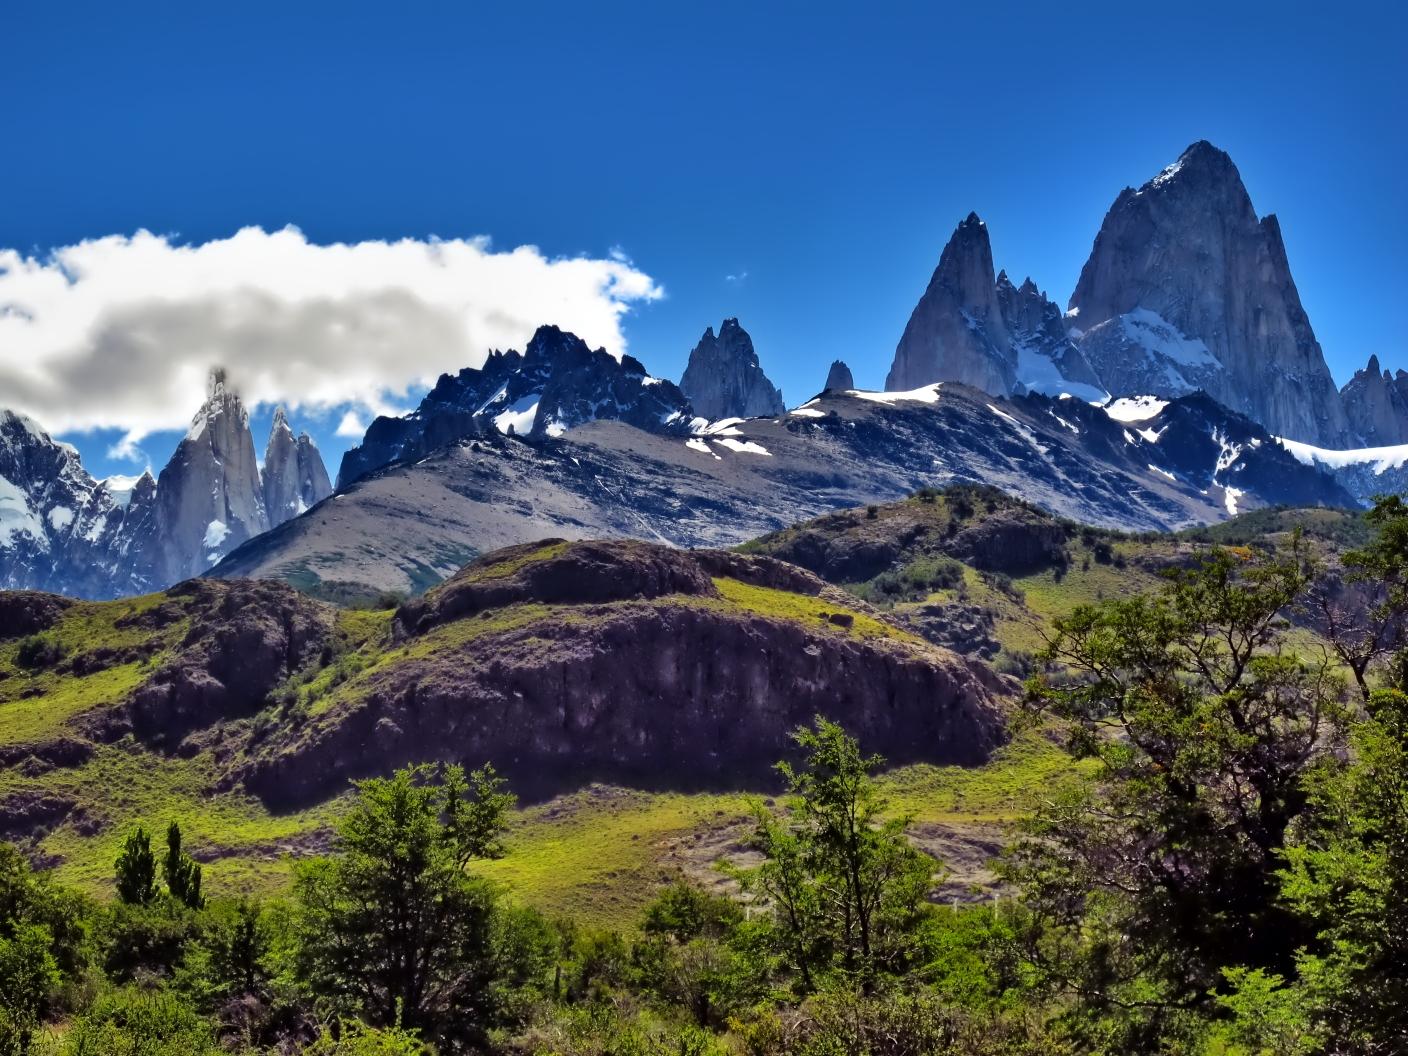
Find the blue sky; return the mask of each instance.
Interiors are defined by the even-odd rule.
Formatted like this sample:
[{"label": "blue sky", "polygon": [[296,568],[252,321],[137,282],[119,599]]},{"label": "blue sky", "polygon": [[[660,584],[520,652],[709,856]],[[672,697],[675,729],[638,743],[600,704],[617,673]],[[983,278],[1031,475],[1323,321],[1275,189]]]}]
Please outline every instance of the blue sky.
[{"label": "blue sky", "polygon": [[[971,208],[987,219],[998,266],[1035,280],[1064,306],[1105,210],[1123,185],[1143,183],[1195,139],[1206,138],[1232,153],[1260,211],[1279,214],[1298,288],[1339,382],[1376,352],[1386,366],[1408,366],[1408,342],[1397,305],[1408,286],[1408,123],[1402,118],[1408,16],[1383,5],[1163,4],[885,4],[533,5],[285,3],[205,5],[10,4],[0,45],[0,245],[29,254],[142,227],[189,243],[227,237],[244,226],[298,226],[311,242],[489,235],[498,249],[534,243],[549,257],[623,252],[666,291],[663,299],[636,303],[621,325],[630,350],[655,373],[676,378],[703,328],[736,314],[791,403],[817,390],[833,357],[847,360],[861,385],[879,388],[903,326],[953,227]],[[121,430],[71,436],[96,474],[134,469],[106,452]],[[336,413],[304,417],[335,470],[341,447]],[[178,434],[160,433],[140,445],[159,469]],[[268,409],[254,422],[261,447]]]}]

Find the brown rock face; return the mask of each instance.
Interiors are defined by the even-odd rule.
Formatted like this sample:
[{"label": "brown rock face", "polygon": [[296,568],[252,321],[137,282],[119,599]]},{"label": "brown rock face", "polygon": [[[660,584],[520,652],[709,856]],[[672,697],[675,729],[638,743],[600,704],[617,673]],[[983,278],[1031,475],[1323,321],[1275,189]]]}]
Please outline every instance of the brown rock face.
[{"label": "brown rock face", "polygon": [[72,600],[61,596],[33,591],[0,591],[0,640],[31,635],[46,630],[57,622],[65,610],[73,604]]},{"label": "brown rock face", "polygon": [[160,668],[134,692],[125,707],[101,717],[108,736],[128,728],[152,744],[175,745],[190,731],[248,713],[262,706],[273,687],[320,654],[332,637],[332,619],[327,607],[303,597],[285,584],[265,581],[219,581],[203,579],[182,583],[168,592],[173,598],[188,597],[193,619],[175,658]]},{"label": "brown rock face", "polygon": [[[599,598],[608,582],[635,582],[654,597],[558,604],[529,625],[475,635],[476,624],[515,610],[481,610],[447,631],[374,679],[368,692],[249,760],[238,775],[246,786],[276,805],[304,803],[344,787],[346,781],[414,760],[493,762],[525,796],[547,795],[592,779],[682,788],[730,786],[768,780],[773,762],[788,751],[788,732],[820,713],[841,721],[867,747],[897,761],[980,762],[1003,738],[994,676],[942,650],[902,635],[863,637],[849,629],[856,619],[829,596],[815,596],[815,613],[807,618],[775,616],[729,604],[715,590],[710,575],[825,590],[811,575],[767,559],[635,544],[616,561],[607,560],[595,544],[576,556],[574,546],[514,571],[514,598]],[[472,583],[461,583],[458,596],[487,599]],[[402,622],[425,630],[425,610],[416,618],[403,611]],[[449,591],[434,610],[448,619]]]},{"label": "brown rock face", "polygon": [[404,604],[397,613],[396,626],[404,634],[422,634],[436,626],[488,610],[525,602],[552,604],[599,603],[629,599],[647,599],[669,594],[718,596],[707,573],[685,552],[634,541],[589,541],[570,545],[561,539],[508,547],[476,560],[424,597]]},{"label": "brown rock face", "polygon": [[1344,446],[1350,433],[1339,397],[1291,275],[1277,218],[1258,218],[1238,172],[1228,155],[1204,141],[1189,147],[1175,163],[1140,188],[1123,190],[1108,212],[1070,301],[1072,325],[1082,331],[1081,347],[1106,387],[1116,395],[1138,393],[1177,396],[1199,387],[1226,406],[1250,416],[1274,434],[1331,447]]}]

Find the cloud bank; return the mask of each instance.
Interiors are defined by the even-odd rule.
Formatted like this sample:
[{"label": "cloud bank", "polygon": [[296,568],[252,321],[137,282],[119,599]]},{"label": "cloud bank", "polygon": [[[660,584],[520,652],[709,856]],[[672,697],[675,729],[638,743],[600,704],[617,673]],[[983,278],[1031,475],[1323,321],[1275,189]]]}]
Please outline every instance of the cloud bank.
[{"label": "cloud bank", "polygon": [[[429,384],[441,373],[481,364],[490,348],[522,348],[538,324],[554,323],[619,356],[626,349],[620,319],[633,305],[662,297],[660,286],[616,250],[606,258],[549,259],[531,245],[497,253],[486,239],[313,244],[295,227],[269,232],[251,226],[228,238],[191,245],[146,232],[88,240],[38,257],[0,248],[0,405],[32,415],[54,435],[105,427],[125,430],[127,447],[153,431],[184,427],[203,398],[208,369],[222,364],[247,403],[276,402],[316,410],[354,403],[370,414],[387,409],[411,386]],[[362,416],[348,412],[341,425],[348,431]]]}]

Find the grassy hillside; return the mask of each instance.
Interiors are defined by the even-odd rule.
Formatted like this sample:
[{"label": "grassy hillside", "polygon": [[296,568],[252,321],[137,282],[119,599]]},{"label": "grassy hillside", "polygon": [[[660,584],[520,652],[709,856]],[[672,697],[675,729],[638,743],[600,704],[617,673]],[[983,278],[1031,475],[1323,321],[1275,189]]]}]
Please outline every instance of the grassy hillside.
[{"label": "grassy hillside", "polygon": [[[269,890],[287,883],[291,861],[326,847],[332,826],[349,802],[345,794],[277,813],[231,778],[231,763],[251,745],[355,705],[406,664],[457,656],[481,658],[528,639],[547,654],[560,647],[574,625],[599,624],[636,602],[590,607],[522,602],[496,607],[409,638],[394,631],[394,611],[339,610],[293,596],[290,605],[313,631],[302,661],[276,679],[266,697],[173,745],[158,745],[127,718],[134,695],[160,672],[211,642],[212,613],[239,606],[230,596],[169,593],[105,603],[69,603],[46,630],[0,639],[0,833],[57,870],[59,879],[97,893],[109,889],[113,860],[130,826],[178,820],[214,892]],[[1163,569],[1187,560],[1212,541],[1204,535],[1126,537],[1065,524],[981,488],[959,490],[836,514],[761,539],[742,550],[792,559],[852,593],[853,604],[716,574],[709,596],[670,595],[651,604],[708,610],[730,618],[790,622],[817,636],[916,650],[931,648],[924,639],[954,646],[953,627],[971,625],[971,655],[987,657],[1001,670],[1021,672],[1051,620],[1083,602],[1150,589]],[[600,923],[627,924],[659,884],[681,871],[710,881],[718,857],[742,854],[751,795],[767,796],[771,787],[681,792],[654,782],[646,789],[596,783],[522,808],[514,818],[507,857],[486,869],[526,902]],[[982,767],[911,765],[892,770],[883,782],[896,810],[913,816],[914,837],[955,863],[950,894],[982,880],[982,849],[1001,840],[1002,826],[1061,781],[1078,779],[1063,754],[1037,733],[1011,741]],[[1217,528],[1216,542],[1261,546],[1302,523],[1326,549],[1358,537],[1357,519],[1343,513],[1260,511],[1241,529],[1237,520]],[[561,556],[560,546],[539,548],[479,573],[485,580],[519,575],[531,563]]]}]

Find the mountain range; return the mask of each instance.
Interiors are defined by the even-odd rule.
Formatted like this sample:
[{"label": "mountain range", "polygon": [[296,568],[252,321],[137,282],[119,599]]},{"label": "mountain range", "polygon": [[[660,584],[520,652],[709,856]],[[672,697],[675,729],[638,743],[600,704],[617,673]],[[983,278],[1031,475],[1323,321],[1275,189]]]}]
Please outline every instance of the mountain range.
[{"label": "mountain range", "polygon": [[247,411],[220,369],[210,374],[207,397],[159,478],[146,472],[136,479],[95,480],[83,467],[74,447],[53,439],[34,421],[10,411],[0,411],[0,588],[42,590],[85,597],[104,598],[151,591],[206,572],[239,545],[279,525],[328,497],[333,492],[318,450],[306,433],[295,437],[282,408],[277,409],[262,467],[257,461]]},{"label": "mountain range", "polygon": [[1116,196],[1064,311],[1030,277],[1017,284],[995,267],[987,224],[973,213],[959,223],[900,337],[883,393],[857,390],[848,365],[832,362],[819,395],[789,410],[738,318],[703,332],[677,385],[628,355],[619,359],[554,326],[541,326],[522,351],[491,351],[481,366],[444,375],[408,415],[378,417],[341,461],[334,491],[315,445],[278,410],[261,466],[242,402],[218,370],[188,433],[158,478],[95,481],[73,450],[18,413],[0,414],[0,585],[104,598],[152,590],[198,575],[276,577],[333,600],[424,591],[482,552],[543,537],[632,536],[678,546],[725,546],[837,508],[892,500],[924,487],[971,481],[993,484],[1061,516],[1104,527],[1160,531],[1220,520],[1255,507],[1281,504],[1355,506],[1375,493],[1407,487],[1408,374],[1384,372],[1376,358],[1337,391],[1294,283],[1276,217],[1258,217],[1236,167],[1223,151],[1199,141],[1150,181]]}]

